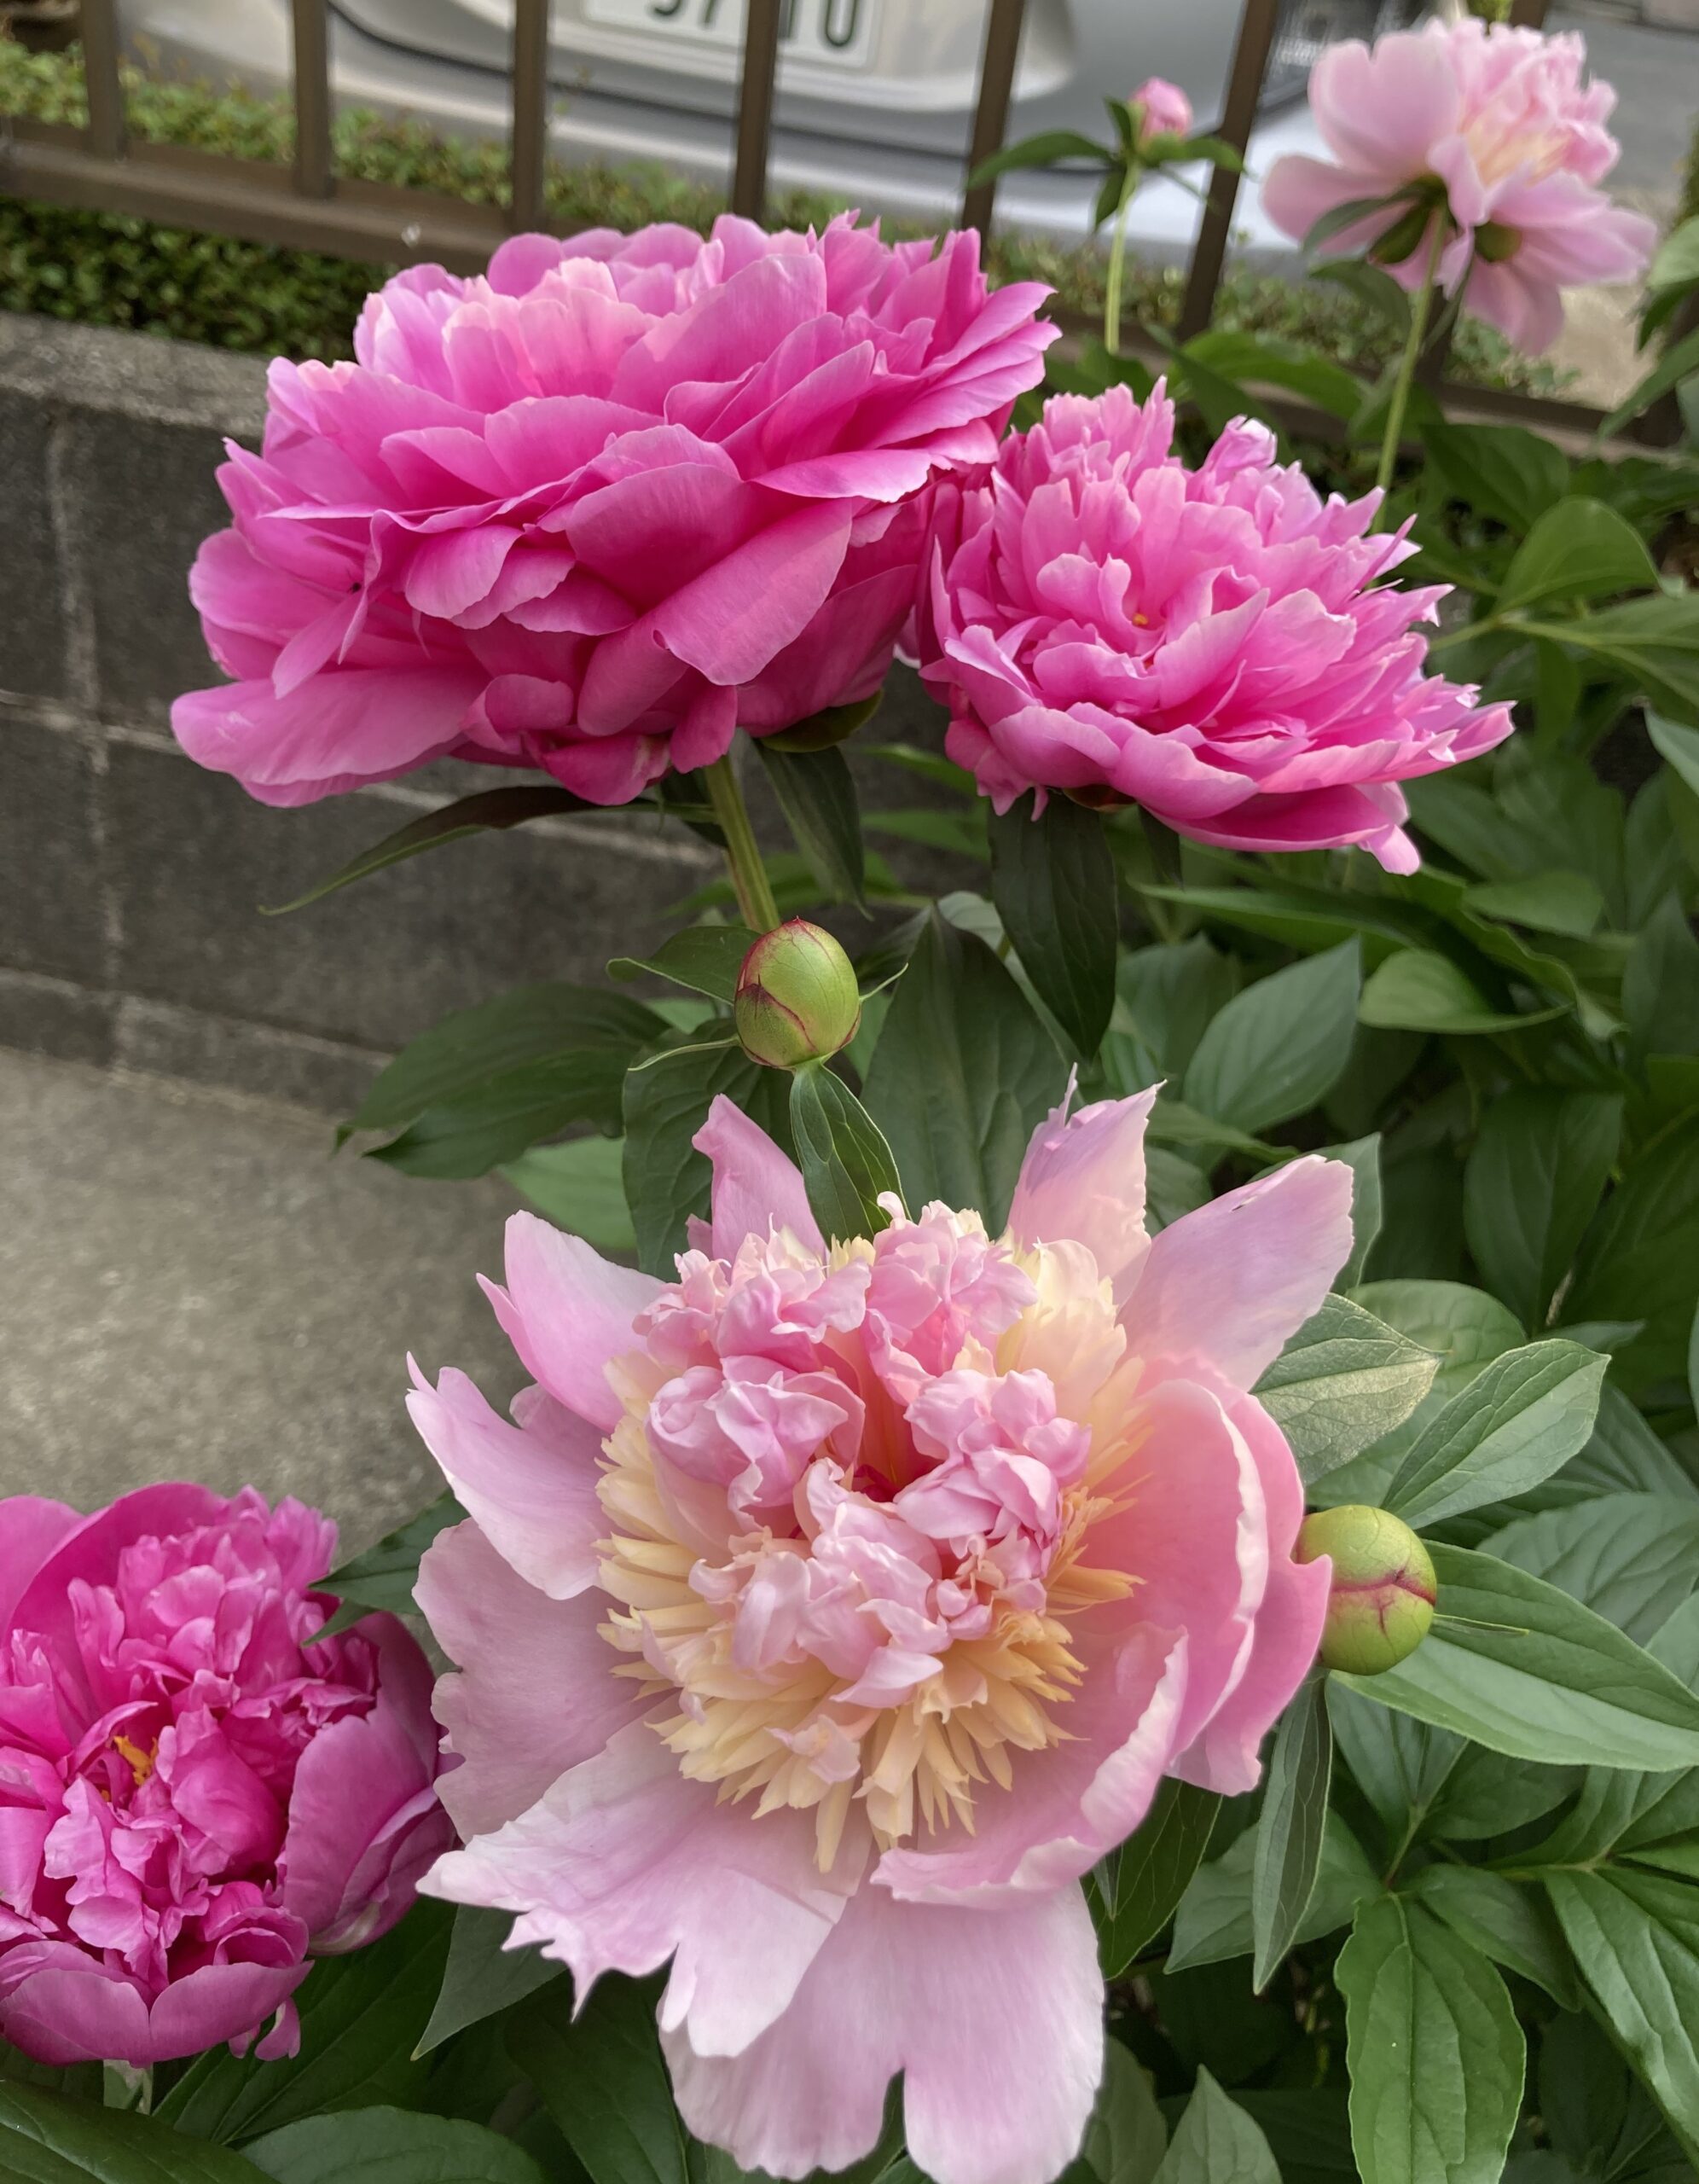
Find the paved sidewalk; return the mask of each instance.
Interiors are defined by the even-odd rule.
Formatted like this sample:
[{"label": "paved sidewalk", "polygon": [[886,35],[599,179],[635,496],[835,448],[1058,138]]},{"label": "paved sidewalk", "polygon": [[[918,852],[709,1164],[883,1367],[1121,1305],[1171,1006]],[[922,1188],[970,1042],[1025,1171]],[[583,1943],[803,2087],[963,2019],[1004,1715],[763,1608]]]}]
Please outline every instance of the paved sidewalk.
[{"label": "paved sidewalk", "polygon": [[200,1479],[226,1491],[249,1481],[322,1505],[342,1523],[345,1548],[362,1547],[427,1500],[439,1486],[402,1406],[409,1349],[426,1368],[458,1363],[502,1404],[520,1376],[473,1280],[478,1270],[500,1274],[502,1222],[515,1200],[502,1185],[413,1182],[345,1154],[330,1160],[331,1125],[287,1109],[241,1104],[149,1078],[118,1077],[0,1050],[0,1496],[27,1490],[90,1507],[132,1485],[171,1476]]}]

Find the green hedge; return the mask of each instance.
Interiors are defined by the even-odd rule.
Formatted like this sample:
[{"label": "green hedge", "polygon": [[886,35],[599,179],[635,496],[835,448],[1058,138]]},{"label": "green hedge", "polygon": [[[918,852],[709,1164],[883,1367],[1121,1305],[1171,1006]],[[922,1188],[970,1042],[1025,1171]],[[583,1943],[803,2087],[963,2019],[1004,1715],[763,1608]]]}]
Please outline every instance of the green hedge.
[{"label": "green hedge", "polygon": [[[0,308],[160,334],[246,351],[329,358],[349,354],[349,333],[362,298],[391,268],[39,203],[0,198]],[[243,157],[286,162],[293,156],[293,117],[287,101],[195,82],[160,82],[134,68],[125,71],[130,125],[134,136]],[[339,117],[334,137],[338,171],[353,178],[416,187],[487,204],[504,201],[507,183],[505,144],[438,137],[420,124],[352,109]],[[1233,271],[1223,281],[1216,324],[1299,339],[1348,363],[1377,368],[1386,355],[1386,327],[1339,290]],[[661,218],[705,230],[726,201],[719,189],[649,166],[550,166],[546,193],[549,222],[560,233],[601,224],[627,229]],[[74,53],[37,55],[0,40],[0,113],[76,125],[85,118],[79,61]],[[1101,307],[1103,259],[1096,250],[1010,235],[994,239],[990,254],[995,277],[1045,279],[1065,307],[1093,314]],[[1458,375],[1483,383],[1546,392],[1557,384],[1551,369],[1517,357],[1487,330],[1465,322],[1456,348]],[[1172,324],[1178,312],[1184,276],[1174,270],[1139,268],[1132,282],[1131,308],[1150,322]],[[831,200],[793,192],[780,195],[772,209],[781,224],[820,223],[838,209]],[[887,232],[925,232],[916,224],[886,222]]]}]

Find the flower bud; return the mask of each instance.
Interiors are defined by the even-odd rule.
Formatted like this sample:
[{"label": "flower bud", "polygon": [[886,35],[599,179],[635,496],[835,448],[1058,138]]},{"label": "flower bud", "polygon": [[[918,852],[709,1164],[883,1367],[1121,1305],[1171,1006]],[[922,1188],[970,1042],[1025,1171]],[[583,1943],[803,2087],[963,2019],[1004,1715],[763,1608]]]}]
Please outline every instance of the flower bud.
[{"label": "flower bud", "polygon": [[1348,1504],[1310,1514],[1299,1534],[1294,1554],[1303,1564],[1325,1555],[1332,1560],[1332,1585],[1319,1651],[1324,1666],[1357,1675],[1378,1675],[1409,1657],[1426,1635],[1434,1620],[1436,1584],[1434,1565],[1422,1541],[1402,1520],[1383,1508]]},{"label": "flower bud", "polygon": [[1132,94],[1128,102],[1135,115],[1136,141],[1141,148],[1157,136],[1184,136],[1192,128],[1194,118],[1192,105],[1184,90],[1163,78],[1154,77],[1146,80]]},{"label": "flower bud", "polygon": [[765,1066],[791,1069],[835,1054],[855,1037],[861,1009],[855,969],[843,948],[830,933],[805,920],[793,919],[760,938],[747,953],[739,976],[734,1001],[735,1024],[745,1053]]}]

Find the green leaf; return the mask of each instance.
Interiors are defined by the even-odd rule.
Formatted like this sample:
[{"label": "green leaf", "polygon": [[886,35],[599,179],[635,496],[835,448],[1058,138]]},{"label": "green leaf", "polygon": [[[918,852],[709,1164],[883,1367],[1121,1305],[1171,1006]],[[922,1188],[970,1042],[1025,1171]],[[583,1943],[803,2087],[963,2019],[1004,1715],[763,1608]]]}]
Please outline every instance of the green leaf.
[{"label": "green leaf", "polygon": [[1465,1171],[1464,1218],[1470,1248],[1487,1281],[1528,1327],[1541,1327],[1596,1208],[1615,1159],[1621,1127],[1622,1102],[1616,1095],[1529,1086],[1516,1088],[1488,1105]]},{"label": "green leaf", "polygon": [[[716,1050],[670,1053],[649,1067],[627,1074],[624,1084],[624,1183],[643,1270],[671,1279],[675,1257],[685,1247],[687,1217],[709,1214],[710,1164],[692,1145],[716,1096],[723,1095],[749,1113],[788,1150],[788,1076],[753,1063],[735,1046]],[[680,1044],[690,1047],[693,1037],[684,1034]]]},{"label": "green leaf", "polygon": [[1361,1908],[1335,1974],[1346,2001],[1352,2140],[1364,2184],[1498,2184],[1521,2104],[1526,2062],[1524,2039],[1503,1978],[1485,1957],[1418,1904],[1384,1896]]},{"label": "green leaf", "polygon": [[1564,1310],[1577,1319],[1643,1319],[1644,1330],[1616,1359],[1626,1385],[1634,1387],[1685,1370],[1688,1339],[1699,1290],[1699,1111],[1694,1111],[1650,1142],[1632,1159],[1583,1240]]},{"label": "green leaf", "polygon": [[618,1128],[624,1078],[643,1043],[660,1034],[663,1022],[655,1016],[644,1041],[617,1048],[565,1053],[515,1069],[463,1099],[428,1109],[396,1138],[370,1150],[366,1156],[408,1175],[438,1180],[469,1180],[518,1159],[539,1143],[580,1124],[603,1130]]},{"label": "green leaf", "polygon": [[755,746],[797,844],[825,898],[865,905],[863,843],[855,784],[844,753],[835,746],[792,752],[774,747],[772,739],[756,738]]},{"label": "green leaf", "polygon": [[1333,1747],[1323,1676],[1313,1673],[1300,1688],[1279,1723],[1270,1759],[1262,1813],[1257,1827],[1252,1891],[1254,1949],[1253,1986],[1261,1994],[1290,1949],[1311,1903],[1319,1873],[1331,1777]]},{"label": "green leaf", "polygon": [[1199,935],[1184,942],[1149,946],[1122,955],[1116,969],[1116,1003],[1102,1048],[1102,1060],[1116,1091],[1122,1097],[1142,1090],[1158,1078],[1181,1079],[1208,1024],[1238,988],[1239,969],[1236,960],[1220,952]]},{"label": "green leaf", "polygon": [[888,1224],[889,1216],[878,1202],[882,1194],[902,1194],[896,1164],[882,1133],[848,1086],[821,1063],[795,1069],[791,1078],[790,1113],[792,1135],[811,1209],[827,1242],[873,1236]]},{"label": "green leaf", "polygon": [[674,933],[648,957],[616,956],[607,966],[611,976],[624,980],[652,973],[728,1006],[733,1002],[742,963],[757,936],[740,925],[699,924]]},{"label": "green leaf", "polygon": [[1582,2000],[1574,1960],[1540,1897],[1503,1876],[1483,1868],[1435,1863],[1414,1875],[1406,1891],[1434,1913],[1460,1937],[1499,1964],[1536,1983],[1563,2009],[1579,2009]]},{"label": "green leaf", "polygon": [[575,2018],[572,1994],[565,1986],[548,1989],[509,2025],[507,2042],[513,2060],[530,2079],[594,2184],[693,2184],[687,2135],[676,2111],[655,2020],[656,1983],[605,1976]]},{"label": "green leaf", "polygon": [[[1649,699],[1659,712],[1699,713],[1699,595],[1659,593],[1550,626],[1527,621],[1518,625],[1528,632],[1579,648],[1606,661]],[[1699,328],[1690,338],[1699,361]]]},{"label": "green leaf", "polygon": [[425,2055],[456,2033],[493,2015],[565,1976],[565,1966],[543,1957],[536,1947],[507,1949],[505,1944],[514,1924],[509,1914],[464,1904],[456,1908],[441,1988],[416,2052]]},{"label": "green leaf", "polygon": [[1361,976],[1359,945],[1353,939],[1274,973],[1233,996],[1209,1023],[1186,1071],[1183,1095],[1189,1105],[1253,1134],[1304,1113],[1319,1103],[1343,1072],[1350,1056]]},{"label": "green leaf", "polygon": [[248,2160],[278,2184],[543,2184],[542,2172],[532,2158],[513,2141],[477,2123],[379,2106],[341,2114],[302,2119],[252,2143],[247,2151]]},{"label": "green leaf", "polygon": [[884,701],[883,688],[868,698],[825,708],[786,729],[768,735],[759,739],[764,745],[782,752],[810,753],[838,746],[873,720]]},{"label": "green leaf", "polygon": [[1646,727],[1656,748],[1688,787],[1699,793],[1699,729],[1649,712],[1646,717]]},{"label": "green leaf", "polygon": [[632,1056],[665,1028],[652,1011],[631,998],[594,988],[552,983],[513,989],[470,1008],[452,1013],[408,1045],[381,1072],[343,1133],[400,1129],[430,1109],[469,1103],[526,1066],[580,1053]]},{"label": "green leaf", "polygon": [[[1199,1866],[1177,1909],[1167,1969],[1173,1973],[1252,1954],[1255,1946],[1252,1902],[1257,1830],[1254,1828],[1239,1836],[1222,1856]],[[1299,1943],[1318,1939],[1349,1922],[1356,1904],[1382,1885],[1377,1873],[1338,1811],[1326,1815],[1319,1869],[1313,1891],[1294,1939]]]},{"label": "green leaf", "polygon": [[589,814],[602,810],[557,786],[511,786],[466,797],[408,822],[298,897],[279,905],[262,906],[262,915],[279,915],[297,910],[372,874],[425,851],[478,832],[507,829],[535,819],[569,812]]},{"label": "green leaf", "polygon": [[1195,2088],[1156,2175],[1156,2184],[1280,2184],[1279,2174],[1264,2133],[1243,2108],[1226,2095],[1207,2069],[1199,2068]]},{"label": "green leaf", "polygon": [[1556,1471],[1581,1449],[1591,1433],[1608,1359],[1571,1342],[1547,1340],[1513,1350],[1493,1361],[1432,1420],[1410,1449],[1384,1495],[1384,1505],[1413,1525],[1434,1525],[1464,1511],[1523,1492]]},{"label": "green leaf", "polygon": [[1563,497],[1569,480],[1569,460],[1548,438],[1521,427],[1466,425],[1449,422],[1431,426],[1424,436],[1424,453],[1450,494],[1520,536],[1527,534]]},{"label": "green leaf", "polygon": [[1495,1534],[1489,1543],[1492,1554],[1556,1586],[1621,1629],[1638,1643],[1648,1646],[1699,1584],[1699,1502],[1659,1494],[1615,1494],[1516,1520]]},{"label": "green leaf", "polygon": [[1563,600],[1592,599],[1654,587],[1657,582],[1657,569],[1639,535],[1614,510],[1598,501],[1571,496],[1545,512],[1534,524],[1509,566],[1497,601],[1499,613]]},{"label": "green leaf", "polygon": [[1180,354],[1188,363],[1200,361],[1228,380],[1269,385],[1292,392],[1342,420],[1354,415],[1361,400],[1361,382],[1342,365],[1313,354],[1296,343],[1224,328],[1211,328],[1183,344]]},{"label": "green leaf", "polygon": [[978,939],[948,923],[935,909],[927,921],[907,971],[896,991],[865,1086],[866,1105],[891,1147],[908,1203],[921,1205],[934,1199],[981,1212],[991,1234],[1000,1233],[1031,1130],[1063,1092],[1066,1071],[1054,1043],[995,956]]},{"label": "green leaf", "polygon": [[1361,1022],[1374,1026],[1455,1034],[1480,1034],[1517,1030],[1549,1020],[1565,1013],[1560,1007],[1521,1014],[1498,1010],[1463,969],[1448,956],[1427,950],[1406,950],[1389,956],[1364,984],[1359,1011]]},{"label": "green leaf", "polygon": [[1627,422],[1699,369],[1699,328],[1696,328],[1665,349],[1658,362],[1644,375],[1621,403],[1604,418],[1596,431],[1595,442],[1611,438]]},{"label": "green leaf", "polygon": [[1398,1856],[1418,1835],[1466,1748],[1463,1739],[1386,1708],[1330,1676],[1327,1685],[1329,1712],[1335,1736],[1349,1772],[1385,1828],[1389,1851]]},{"label": "green leaf", "polygon": [[158,2104],[155,2113],[191,2137],[236,2145],[307,2117],[377,2105],[414,2106],[425,2088],[426,2067],[414,2056],[441,1984],[449,1939],[451,1907],[421,1898],[397,1928],[366,1949],[316,1960],[295,1996],[300,2016],[300,2048],[295,2057],[266,2063],[217,2048],[198,2058]]},{"label": "green leaf", "polygon": [[1098,1930],[1099,1957],[1105,1979],[1118,1978],[1167,1924],[1203,1858],[1222,1802],[1219,1795],[1164,1776],[1145,1818],[1133,1835],[1098,1864],[1090,1878],[1088,1891]]},{"label": "green leaf", "polygon": [[255,2184],[259,2174],[243,2157],[182,2137],[157,2119],[111,2110],[43,2088],[0,2081],[0,2175],[10,2184]]},{"label": "green leaf", "polygon": [[1034,819],[1032,795],[1023,796],[989,823],[993,899],[1008,935],[1035,989],[1085,1060],[1095,1055],[1110,1021],[1116,997],[1116,886],[1114,863],[1100,815],[1052,793],[1041,816]]},{"label": "green leaf", "polygon": [[1336,1288],[1345,1290],[1360,1281],[1370,1252],[1383,1223],[1383,1194],[1381,1165],[1382,1140],[1378,1132],[1347,1143],[1320,1147],[1324,1156],[1340,1160],[1352,1169],[1354,1181],[1351,1209],[1353,1243],[1351,1254],[1336,1278]]},{"label": "green leaf", "polygon": [[1410,297],[1389,273],[1364,259],[1340,259],[1318,264],[1310,269],[1310,278],[1336,284],[1389,322],[1400,342],[1408,337],[1411,321]]},{"label": "green leaf", "polygon": [[462,1522],[466,1514],[451,1492],[444,1492],[401,1526],[315,1583],[314,1590],[330,1594],[359,1612],[382,1611],[401,1614],[415,1613],[413,1594],[420,1559],[440,1531]]},{"label": "green leaf", "polygon": [[1439,1360],[1342,1296],[1329,1295],[1317,1313],[1300,1328],[1257,1384],[1255,1393],[1285,1434],[1306,1484],[1320,1478],[1379,1440],[1415,1409],[1434,1380]]},{"label": "green leaf", "polygon": [[626,1202],[623,1179],[623,1140],[589,1135],[556,1144],[533,1147],[499,1170],[503,1177],[552,1223],[581,1237],[605,1255],[623,1256],[635,1252],[635,1234]]},{"label": "green leaf", "polygon": [[1076,131],[1060,130],[1041,132],[1002,148],[977,166],[968,177],[967,187],[974,189],[1004,172],[1018,169],[1048,166],[1068,159],[1082,159],[1099,164],[1114,161],[1116,156],[1111,150]]},{"label": "green leaf", "polygon": [[1552,1871],[1544,1881],[1577,1963],[1610,2032],[1659,2102],[1691,2159],[1699,2158],[1699,2059],[1693,2042],[1699,2023],[1699,1890],[1689,1884],[1619,1866],[1606,1871]]},{"label": "green leaf", "polygon": [[1099,2184],[1150,2184],[1161,2164],[1168,2142],[1168,2130],[1145,2074],[1128,2048],[1118,2039],[1106,2039],[1104,2077],[1078,2158]]},{"label": "green leaf", "polygon": [[1595,931],[1604,911],[1603,895],[1595,882],[1585,874],[1571,871],[1552,870],[1509,880],[1489,881],[1468,887],[1462,899],[1470,911],[1547,932],[1585,939]]},{"label": "green leaf", "polygon": [[1636,1054],[1641,1056],[1653,1051],[1684,1055],[1699,1054],[1699,944],[1684,907],[1680,890],[1673,886],[1656,908],[1636,938],[1623,976],[1622,1002]]},{"label": "green leaf", "polygon": [[1438,1618],[1426,1640],[1399,1666],[1371,1677],[1345,1677],[1346,1684],[1366,1695],[1511,1756],[1549,1763],[1663,1769],[1699,1763],[1699,1700],[1664,1667],[1611,1624],[1553,1586],[1484,1554],[1429,1541],[1439,1582]]}]

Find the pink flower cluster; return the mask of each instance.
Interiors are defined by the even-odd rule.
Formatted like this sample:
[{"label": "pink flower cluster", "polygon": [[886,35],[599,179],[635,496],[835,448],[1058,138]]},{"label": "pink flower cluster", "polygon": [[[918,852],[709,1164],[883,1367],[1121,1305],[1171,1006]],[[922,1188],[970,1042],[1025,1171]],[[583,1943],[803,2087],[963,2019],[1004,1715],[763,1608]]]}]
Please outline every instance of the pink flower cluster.
[{"label": "pink flower cluster", "polygon": [[229,1501],[193,1484],[141,1489],[88,1519],[53,1502],[23,1496],[0,1505],[0,2037],[42,2061],[119,2060],[137,2066],[264,2034],[261,2055],[292,2053],[297,2036],[292,1996],[313,1955],[351,1949],[382,1933],[411,1902],[418,1876],[454,1838],[434,1793],[438,1742],[429,1710],[430,1670],[415,1641],[393,1618],[375,1614],[331,1640],[313,1639],[335,1604],[310,1589],[334,1558],[334,1526],[289,1500],[272,1510],[250,1490]]},{"label": "pink flower cluster", "polygon": [[1137,117],[1138,141],[1142,147],[1157,135],[1184,136],[1192,130],[1194,118],[1192,106],[1184,90],[1166,79],[1152,76],[1131,94],[1128,102]]},{"label": "pink flower cluster", "polygon": [[901,2071],[909,2152],[937,2184],[1047,2184],[1079,2146],[1101,2069],[1103,1984],[1081,1877],[1138,1825],[1164,1774],[1231,1793],[1256,1783],[1259,1745],[1316,1653],[1330,1565],[1294,1562],[1302,1488],[1283,1435],[1249,1390],[1324,1295],[1351,1246],[1349,1170],[1312,1156],[1220,1199],[1151,1237],[1144,1225],[1145,1095],[1051,1118],[1031,1141],[1005,1236],[941,1204],[828,1249],[792,1163],[722,1098],[696,1141],[714,1163],[713,1214],[667,1284],[612,1265],[529,1215],[513,1219],[496,1311],[534,1381],[504,1422],[461,1374],[419,1381],[409,1407],[470,1519],[432,1543],[417,1596],[454,1662],[435,1702],[459,1762],[440,1784],[465,1842],[425,1879],[428,1892],[514,1914],[511,1941],[570,1964],[581,1995],[601,1972],[671,1971],[658,2015],[679,2105],[693,2132],[781,2179],[848,2165],[877,2141],[890,2078]]},{"label": "pink flower cluster", "polygon": [[1399,781],[1445,769],[1493,746],[1512,731],[1508,705],[1476,707],[1475,689],[1423,673],[1426,646],[1413,625],[1432,619],[1445,587],[1403,589],[1377,582],[1415,550],[1400,534],[1369,535],[1380,496],[1322,501],[1299,467],[1278,464],[1272,434],[1244,419],[1231,423],[1195,471],[1173,452],[1174,407],[1160,386],[1142,406],[1122,386],[1095,398],[1055,397],[1031,431],[1008,438],[986,483],[939,487],[930,598],[920,614],[919,669],[951,710],[948,748],[1001,810],[1025,789],[1062,790],[1089,802],[1134,801],[1191,839],[1231,849],[1271,851],[1360,843],[1395,871],[1415,867]]},{"label": "pink flower cluster", "polygon": [[[1337,164],[1290,154],[1274,162],[1263,189],[1263,204],[1278,226],[1300,240],[1328,212],[1357,200],[1383,198],[1411,183],[1439,185],[1456,230],[1442,250],[1438,279],[1448,293],[1464,280],[1466,307],[1531,354],[1549,347],[1564,322],[1561,289],[1568,284],[1628,282],[1644,271],[1657,238],[1654,221],[1611,203],[1598,186],[1616,162],[1621,148],[1605,126],[1617,95],[1607,83],[1583,81],[1586,51],[1581,35],[1484,23],[1469,14],[1380,38],[1371,48],[1353,39],[1328,46],[1311,73],[1311,113]],[[1348,224],[1319,246],[1326,253],[1360,253],[1412,211],[1406,199]],[[1424,278],[1429,246],[1425,239],[1387,270],[1412,291]]]},{"label": "pink flower cluster", "polygon": [[625,803],[669,767],[693,770],[724,754],[739,724],[758,735],[877,690],[913,601],[930,482],[939,471],[989,462],[1012,401],[1037,381],[1052,328],[1034,317],[1045,289],[1021,283],[989,293],[972,232],[890,247],[845,215],[819,235],[778,234],[726,217],[707,241],[676,225],[510,240],[476,279],[422,266],[396,276],[364,307],[352,363],[273,363],[263,452],[232,447],[219,479],[235,521],[203,546],[190,584],[211,650],[234,682],[180,698],[172,726],[187,752],[271,804],[294,804],[403,773],[443,754],[543,770],[593,803]]}]

